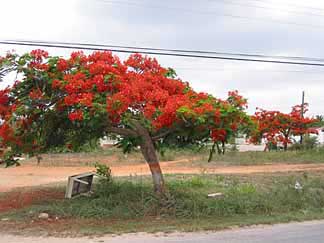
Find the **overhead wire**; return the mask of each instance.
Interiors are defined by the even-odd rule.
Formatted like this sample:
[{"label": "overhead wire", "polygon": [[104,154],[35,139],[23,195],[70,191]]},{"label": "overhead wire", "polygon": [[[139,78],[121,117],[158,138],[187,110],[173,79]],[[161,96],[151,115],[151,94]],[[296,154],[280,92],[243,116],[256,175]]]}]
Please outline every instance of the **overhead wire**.
[{"label": "overhead wire", "polygon": [[312,66],[324,67],[324,63],[320,63],[303,61],[299,61],[273,60],[243,57],[233,57],[218,55],[211,55],[195,54],[183,53],[167,52],[152,50],[137,50],[117,48],[107,48],[91,46],[92,47],[77,45],[67,45],[53,44],[48,42],[40,43],[25,42],[13,41],[1,41],[0,39],[0,44],[7,45],[34,46],[32,47],[51,47],[69,49],[89,50],[96,51],[103,51],[105,50],[114,52],[127,53],[138,53],[154,55],[167,56],[181,57],[194,58],[215,59],[233,61],[256,62],[268,63],[285,64],[295,65]]},{"label": "overhead wire", "polygon": [[[280,5],[281,3],[284,6],[290,6],[296,8],[304,9],[308,9],[313,11],[316,10],[314,11],[324,12],[324,8],[317,7],[313,7],[305,5],[301,5],[293,3],[289,3],[281,1]],[[271,2],[260,0],[246,0],[244,1],[253,2],[266,4],[273,5],[273,2]]]},{"label": "overhead wire", "polygon": [[257,72],[261,72],[280,73],[292,73],[305,74],[309,75],[310,74],[316,74],[323,73],[323,71],[319,70],[296,70],[276,69],[267,69],[247,68],[233,68],[231,67],[227,68],[223,68],[203,67],[198,67],[200,66],[194,67],[189,67],[175,66],[176,71],[177,70],[196,71],[204,71],[211,72],[218,71],[220,72],[225,71],[238,72],[242,71]]},{"label": "overhead wire", "polygon": [[97,0],[97,2],[101,2],[106,4],[117,5],[124,5],[143,8],[146,8],[161,9],[161,8],[174,11],[191,13],[195,14],[208,15],[220,16],[238,19],[242,19],[250,21],[257,21],[270,22],[288,25],[292,25],[296,26],[314,28],[319,29],[317,28],[323,29],[324,25],[305,24],[287,21],[283,21],[275,19],[267,18],[255,17],[251,17],[239,15],[217,12],[206,11],[196,10],[183,8],[164,6],[166,5],[156,5],[148,4],[150,5],[144,4],[124,1],[102,0]]},{"label": "overhead wire", "polygon": [[293,56],[273,55],[258,54],[236,53],[224,52],[210,51],[200,50],[180,49],[176,49],[145,47],[131,46],[119,45],[103,44],[91,43],[69,42],[52,41],[32,40],[28,40],[16,39],[14,40],[1,40],[3,41],[12,42],[40,44],[45,43],[49,44],[66,45],[74,45],[90,47],[118,48],[136,50],[162,51],[171,52],[184,53],[207,54],[225,55],[230,56],[252,57],[255,58],[279,59],[292,59],[312,61],[319,62],[324,62],[324,58],[312,57]]},{"label": "overhead wire", "polygon": [[221,2],[225,4],[240,6],[252,8],[261,9],[271,11],[276,11],[301,15],[311,16],[324,17],[324,14],[315,13],[309,12],[301,12],[299,11],[282,9],[274,7],[264,6],[255,5],[247,3],[243,3],[235,1],[227,0],[218,0],[216,1],[212,0],[208,0],[211,2],[215,3],[219,3]]}]

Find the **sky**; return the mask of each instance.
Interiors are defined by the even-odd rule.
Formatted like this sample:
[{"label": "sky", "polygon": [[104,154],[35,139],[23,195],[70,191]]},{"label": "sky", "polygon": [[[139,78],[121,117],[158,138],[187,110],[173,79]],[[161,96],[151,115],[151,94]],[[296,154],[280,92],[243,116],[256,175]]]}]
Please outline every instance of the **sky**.
[{"label": "sky", "polygon": [[[0,18],[1,25],[0,40],[13,39],[90,43],[161,48],[199,50],[238,53],[311,57],[324,58],[324,1],[318,0],[169,0],[160,1],[138,0],[28,0],[1,1]],[[210,93],[214,96],[224,98],[229,90],[239,90],[249,101],[249,113],[254,113],[256,107],[272,110],[290,111],[292,106],[301,103],[302,90],[306,92],[306,100],[309,104],[309,115],[324,114],[324,67],[317,67],[232,61],[156,56],[159,62],[164,66],[174,68],[181,79],[189,82],[195,90]],[[13,49],[20,54],[35,48],[7,45],[0,45],[0,54]],[[51,55],[68,56],[71,50],[47,48]],[[12,78],[0,84],[1,88],[12,82]],[[126,54],[118,54],[122,59],[126,58]]]}]

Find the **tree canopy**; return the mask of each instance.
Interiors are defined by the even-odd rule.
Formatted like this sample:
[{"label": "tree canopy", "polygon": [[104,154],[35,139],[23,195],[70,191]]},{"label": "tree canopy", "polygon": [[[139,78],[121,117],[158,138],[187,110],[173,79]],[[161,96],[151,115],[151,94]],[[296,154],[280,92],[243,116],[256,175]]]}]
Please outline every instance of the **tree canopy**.
[{"label": "tree canopy", "polygon": [[251,138],[253,142],[258,143],[262,139],[264,139],[268,147],[271,145],[277,145],[278,143],[282,143],[286,151],[288,144],[293,143],[293,136],[301,136],[312,133],[317,133],[317,130],[311,127],[317,122],[317,119],[306,117],[305,114],[308,110],[308,104],[304,104],[304,107],[297,105],[293,107],[291,113],[283,113],[279,111],[268,111],[263,109],[259,109],[252,118],[257,126],[257,128]]},{"label": "tree canopy", "polygon": [[111,134],[117,134],[134,145],[139,145],[144,157],[148,163],[152,172],[155,189],[160,192],[163,187],[163,178],[155,151],[160,146],[181,141],[188,143],[204,143],[210,140],[217,142],[225,142],[239,130],[245,128],[250,122],[249,116],[245,113],[246,101],[237,91],[229,92],[228,98],[224,100],[216,98],[208,94],[195,92],[188,84],[177,77],[174,69],[161,67],[156,59],[138,54],[132,54],[124,62],[110,52],[94,52],[86,56],[83,52],[73,52],[69,58],[51,56],[45,51],[39,49],[23,55],[10,53],[0,59],[0,71],[4,74],[13,71],[17,73],[18,80],[11,86],[0,91],[0,136],[1,146],[12,148],[6,155],[6,160],[9,164],[15,162],[14,156],[24,153],[33,155],[45,152],[54,147],[65,146],[72,150],[76,149],[91,139],[98,138]]}]

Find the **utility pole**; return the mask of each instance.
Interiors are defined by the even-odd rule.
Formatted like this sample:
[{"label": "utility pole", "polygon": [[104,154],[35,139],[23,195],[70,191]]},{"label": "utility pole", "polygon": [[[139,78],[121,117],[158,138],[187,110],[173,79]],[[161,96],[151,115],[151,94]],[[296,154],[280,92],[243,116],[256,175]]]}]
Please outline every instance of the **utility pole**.
[{"label": "utility pole", "polygon": [[[305,91],[302,92],[302,96],[301,111],[301,115],[300,113],[302,119],[304,116],[304,112],[305,98]],[[303,142],[303,135],[300,135],[300,144],[304,143]]]}]

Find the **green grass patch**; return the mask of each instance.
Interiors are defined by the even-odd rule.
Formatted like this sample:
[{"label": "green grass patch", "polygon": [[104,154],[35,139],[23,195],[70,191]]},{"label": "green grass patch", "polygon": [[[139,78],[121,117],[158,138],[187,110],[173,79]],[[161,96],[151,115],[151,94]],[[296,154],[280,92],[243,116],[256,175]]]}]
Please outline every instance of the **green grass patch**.
[{"label": "green grass patch", "polygon": [[[233,165],[255,165],[269,163],[324,163],[324,147],[309,150],[289,151],[272,151],[268,152],[258,151],[236,152],[229,151],[223,155],[217,155],[215,154],[213,158],[212,163]],[[194,164],[199,164],[202,161],[196,160]],[[204,156],[207,157],[207,155]]]},{"label": "green grass patch", "polygon": [[[94,194],[90,197],[80,197],[70,200],[59,200],[41,203],[25,209],[1,215],[1,217],[6,217],[20,219],[33,219],[41,212],[48,212],[52,217],[87,219],[110,220],[129,220],[142,221],[148,218],[157,218],[182,221],[217,219],[221,221],[225,219],[246,217],[247,221],[255,217],[259,218],[276,217],[281,214],[298,219],[297,215],[324,215],[324,177],[300,173],[287,176],[283,175],[258,175],[251,177],[205,175],[182,176],[180,175],[166,176],[169,193],[168,199],[161,201],[154,195],[149,177],[141,177],[123,178],[110,183],[101,182],[96,184]],[[207,194],[221,192],[225,196],[218,198],[208,198]],[[303,185],[303,190],[296,190],[294,186],[297,179]]]},{"label": "green grass patch", "polygon": [[[308,150],[271,151],[272,152],[254,151],[241,152],[233,151],[228,151],[223,155],[214,154],[211,163],[207,163],[209,154],[208,148],[199,149],[193,146],[194,147],[182,148],[168,148],[164,151],[163,155],[159,154],[160,161],[165,161],[188,160],[187,166],[198,166],[229,165],[258,165],[270,163],[324,163],[324,147],[320,147]],[[134,151],[129,154],[123,154],[121,149],[114,147],[87,153],[83,152],[75,153],[52,153],[42,155],[41,166],[94,166],[97,162],[112,165],[132,165],[142,163],[146,163],[140,151]],[[36,158],[28,158],[23,163],[37,164]]]}]

